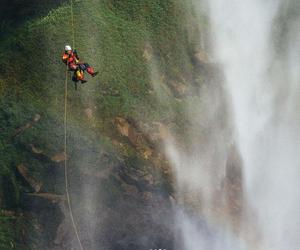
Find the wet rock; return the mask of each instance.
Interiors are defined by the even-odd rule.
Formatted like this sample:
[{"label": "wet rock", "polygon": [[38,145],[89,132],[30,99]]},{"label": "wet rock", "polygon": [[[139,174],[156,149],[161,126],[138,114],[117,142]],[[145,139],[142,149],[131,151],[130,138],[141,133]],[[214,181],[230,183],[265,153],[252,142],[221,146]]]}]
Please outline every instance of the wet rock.
[{"label": "wet rock", "polygon": [[161,145],[170,137],[170,133],[168,129],[164,124],[157,122],[150,123],[148,124],[140,122],[137,122],[131,119],[127,119],[119,117],[116,117],[114,121],[115,126],[117,129],[120,135],[127,137],[135,149],[142,155],[144,159],[150,160],[155,167],[156,167],[170,182],[172,178],[171,169],[167,160],[166,159],[164,154],[162,154]]},{"label": "wet rock", "polygon": [[194,54],[194,58],[198,63],[203,64],[208,64],[209,62],[208,55],[203,51],[198,51]]},{"label": "wet rock", "polygon": [[84,112],[86,116],[89,120],[93,118],[93,110],[90,108],[86,108],[84,111]]},{"label": "wet rock", "polygon": [[169,138],[170,138],[170,133],[166,125],[163,124],[159,122],[153,122],[150,124],[140,124],[140,127],[143,132],[146,139],[153,145],[157,145],[161,144]]},{"label": "wet rock", "polygon": [[31,144],[29,144],[29,146],[31,150],[34,154],[41,154],[44,152],[42,150],[37,148],[35,145]]},{"label": "wet rock", "polygon": [[114,123],[119,133],[123,136],[127,137],[132,145],[137,149],[139,149],[144,152],[144,151],[148,151],[146,154],[147,155],[151,154],[149,151],[152,151],[144,140],[143,135],[139,130],[136,123],[132,120],[125,119],[120,117],[116,117],[118,118],[115,118]]},{"label": "wet rock", "polygon": [[120,117],[116,117],[114,122],[117,127],[118,130],[121,135],[124,136],[128,137],[129,135],[130,126],[129,122],[125,119]]},{"label": "wet rock", "polygon": [[232,145],[229,151],[226,168],[225,188],[226,198],[226,203],[227,210],[232,219],[238,222],[239,218],[241,215],[243,207],[243,181],[242,164],[242,160],[239,152],[235,145]]},{"label": "wet rock", "polygon": [[60,152],[62,153],[58,153],[51,157],[51,161],[56,162],[54,163],[59,163],[65,161],[66,157],[66,156],[65,152]]},{"label": "wet rock", "polygon": [[65,200],[65,197],[63,195],[59,195],[51,193],[39,193],[33,194],[29,193],[25,195],[29,196],[39,198],[49,201],[54,204],[60,203],[61,201]]},{"label": "wet rock", "polygon": [[171,80],[170,85],[171,89],[175,96],[178,97],[182,97],[186,95],[188,88],[188,86],[180,82],[172,81]]},{"label": "wet rock", "polygon": [[42,183],[34,178],[30,175],[28,169],[24,166],[26,165],[21,164],[17,166],[17,169],[20,174],[33,189],[37,194],[41,189],[42,185]]},{"label": "wet rock", "polygon": [[153,150],[152,150],[148,148],[144,150],[143,155],[145,159],[149,159],[153,154]]},{"label": "wet rock", "polygon": [[123,182],[122,185],[122,187],[127,194],[134,195],[138,195],[139,191],[135,186],[131,185],[127,185],[127,184]]},{"label": "wet rock", "polygon": [[11,140],[23,132],[30,128],[34,126],[34,124],[38,122],[41,118],[42,117],[38,114],[36,114],[32,119],[32,120],[27,122],[23,125],[16,129],[13,134],[12,134],[10,138]]}]

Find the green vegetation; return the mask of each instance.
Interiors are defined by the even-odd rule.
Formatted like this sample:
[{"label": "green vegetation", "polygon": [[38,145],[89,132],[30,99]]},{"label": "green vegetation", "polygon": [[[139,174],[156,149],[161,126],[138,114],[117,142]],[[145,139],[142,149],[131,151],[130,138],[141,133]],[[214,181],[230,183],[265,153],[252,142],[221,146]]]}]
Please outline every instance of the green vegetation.
[{"label": "green vegetation", "polygon": [[[76,167],[82,159],[87,145],[95,152],[101,151],[102,147],[112,152],[111,136],[111,120],[116,116],[129,117],[144,121],[157,121],[174,119],[170,111],[176,109],[180,115],[183,109],[183,104],[170,97],[170,89],[162,88],[161,96],[168,98],[168,102],[158,102],[153,89],[152,74],[153,66],[158,70],[158,78],[163,80],[166,84],[170,81],[189,77],[193,70],[189,56],[193,49],[189,42],[188,32],[184,23],[187,14],[182,0],[91,0],[87,1],[74,1],[75,29],[75,45],[79,52],[79,56],[100,71],[99,77],[91,79],[76,92],[71,81],[69,79],[68,108],[68,141],[70,145],[71,163]],[[0,151],[4,153],[0,158],[0,176],[7,181],[1,183],[0,189],[10,187],[10,201],[5,202],[5,198],[0,197],[0,205],[12,210],[19,206],[20,186],[16,177],[16,166],[24,162],[36,176],[46,181],[47,163],[36,160],[24,147],[31,143],[50,156],[63,150],[63,127],[65,67],[61,62],[60,57],[65,44],[72,44],[72,30],[69,4],[62,1],[44,1],[37,8],[38,15],[32,13],[26,20],[23,15],[19,21],[14,23],[2,21],[2,32],[8,35],[0,41],[0,64],[5,66],[0,69]],[[14,237],[2,233],[6,227],[10,233],[14,231],[14,224],[7,220],[4,224],[0,223],[0,244],[13,248]],[[41,114],[41,120],[30,129],[12,139],[15,130],[33,118],[37,114]],[[84,112],[87,107],[95,110],[93,122],[87,121]],[[118,196],[118,191],[112,187],[113,183],[104,184],[110,186],[113,194]],[[12,9],[6,15],[11,18]],[[145,53],[151,54],[148,59]]]}]

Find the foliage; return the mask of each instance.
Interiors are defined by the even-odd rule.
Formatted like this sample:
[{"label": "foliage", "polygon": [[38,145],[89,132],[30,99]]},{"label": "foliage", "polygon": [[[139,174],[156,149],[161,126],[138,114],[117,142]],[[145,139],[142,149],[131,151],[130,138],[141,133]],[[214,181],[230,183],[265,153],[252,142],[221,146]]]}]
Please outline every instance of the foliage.
[{"label": "foliage", "polygon": [[[116,116],[131,116],[143,121],[172,120],[171,108],[182,113],[182,104],[169,97],[170,102],[158,102],[153,92],[153,64],[158,70],[159,78],[164,78],[165,82],[189,76],[192,70],[192,64],[189,57],[190,46],[186,28],[183,24],[186,15],[183,1],[175,0],[92,0],[88,1],[74,1],[75,41],[81,59],[91,64],[101,73],[94,79],[89,78],[89,82],[75,91],[68,74],[68,135],[69,151],[73,158],[73,167],[86,159],[97,162],[92,156],[91,151],[98,152],[103,148],[109,151],[113,146],[109,138],[112,134],[111,121]],[[11,13],[8,12],[2,28],[6,35],[0,42],[0,64],[5,66],[0,69],[0,149],[3,153],[0,158],[0,177],[9,178],[14,201],[8,205],[12,208],[17,207],[20,190],[16,176],[16,165],[25,162],[33,173],[46,182],[49,166],[44,162],[39,162],[23,147],[29,144],[33,144],[49,156],[63,151],[63,132],[65,67],[60,58],[64,44],[72,44],[72,34],[70,12],[70,5],[64,1],[50,1],[40,1],[36,8],[36,13],[21,15],[19,22],[11,23]],[[10,235],[13,230],[13,224],[0,224],[0,244],[15,244],[15,238]],[[15,130],[33,118],[35,114],[41,114],[41,121],[12,140],[10,139]],[[38,1],[25,2],[16,1],[19,12],[26,4],[25,13],[34,7],[29,5]],[[117,184],[105,183],[105,187],[111,190],[110,194],[115,197],[119,195]],[[93,108],[95,117],[92,123],[86,120],[85,108]],[[148,48],[152,54],[152,59],[145,58],[144,53]],[[168,98],[169,91],[162,89],[162,96]],[[8,234],[1,234],[6,228]]]}]

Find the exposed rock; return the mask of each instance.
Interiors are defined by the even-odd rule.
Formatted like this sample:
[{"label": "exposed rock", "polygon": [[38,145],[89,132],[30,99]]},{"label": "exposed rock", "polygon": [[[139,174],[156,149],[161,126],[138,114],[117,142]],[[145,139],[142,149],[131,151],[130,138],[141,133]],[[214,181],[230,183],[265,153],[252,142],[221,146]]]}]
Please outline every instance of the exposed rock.
[{"label": "exposed rock", "polygon": [[144,150],[143,155],[145,159],[149,159],[153,154],[153,150],[152,150],[148,148]]},{"label": "exposed rock", "polygon": [[153,122],[150,124],[140,124],[140,127],[143,132],[145,137],[151,144],[156,145],[161,144],[169,138],[170,138],[170,134],[171,135],[167,127],[163,124],[159,122]]},{"label": "exposed rock", "polygon": [[170,86],[173,92],[176,97],[184,97],[182,96],[186,95],[188,89],[187,85],[184,84],[180,82],[172,81],[170,82]]},{"label": "exposed rock", "polygon": [[38,149],[35,145],[31,144],[30,144],[24,148],[26,148],[28,150],[32,153],[35,158],[43,162],[45,162],[54,163],[56,167],[62,167],[62,165],[61,163],[65,160],[65,156],[64,152],[58,153],[54,155],[51,157],[46,154],[40,149]]},{"label": "exposed rock", "polygon": [[29,148],[30,147],[32,152],[35,154],[41,154],[44,152],[40,149],[36,148],[33,144],[29,144]]},{"label": "exposed rock", "polygon": [[236,147],[232,146],[230,150],[226,168],[226,181],[225,185],[228,202],[228,208],[230,211],[230,213],[236,216],[237,214],[241,213],[242,209],[243,199],[242,178],[243,178],[242,173],[242,161],[239,153]]},{"label": "exposed rock", "polygon": [[130,126],[129,122],[125,119],[120,117],[116,117],[114,122],[116,125],[119,132],[122,136],[124,136],[128,137],[129,135]]},{"label": "exposed rock", "polygon": [[139,191],[138,190],[135,186],[126,184],[127,183],[122,182],[122,186],[126,193],[132,195],[137,195]]},{"label": "exposed rock", "polygon": [[120,135],[127,137],[135,149],[146,159],[150,160],[162,173],[171,183],[172,176],[171,169],[168,162],[166,160],[165,155],[161,153],[161,146],[166,139],[170,136],[170,134],[166,126],[161,123],[155,122],[148,124],[137,122],[132,119],[126,119],[119,117],[114,119],[114,123]]},{"label": "exposed rock", "polygon": [[176,204],[176,200],[171,194],[169,197],[170,203],[171,201],[172,206],[175,206]]},{"label": "exposed rock", "polygon": [[37,114],[31,119],[33,120],[29,121],[15,130],[15,131],[11,136],[10,138],[11,140],[26,130],[30,128],[41,119],[41,116],[38,114]]},{"label": "exposed rock", "polygon": [[88,119],[92,119],[93,117],[93,110],[90,108],[86,108],[84,111],[85,114]]},{"label": "exposed rock", "polygon": [[[127,137],[132,145],[136,148],[143,149],[142,151],[145,151],[146,148],[147,151],[151,150],[148,146],[144,141],[143,138],[143,134],[141,133],[136,125],[136,123],[132,120],[125,119],[120,117],[116,117],[118,118],[115,118],[114,123],[115,124],[118,131],[121,135]],[[150,152],[146,153],[149,154],[149,153]]]},{"label": "exposed rock", "polygon": [[60,152],[62,153],[58,153],[51,157],[51,161],[58,163],[65,161],[66,157],[66,156],[65,152]]},{"label": "exposed rock", "polygon": [[33,189],[36,193],[40,191],[42,186],[42,183],[31,176],[30,175],[28,172],[28,170],[23,164],[19,164],[21,165],[17,166],[18,171],[20,174],[27,182]]},{"label": "exposed rock", "polygon": [[203,64],[207,64],[209,63],[208,56],[204,51],[199,51],[195,53],[194,56],[194,57],[198,63]]},{"label": "exposed rock", "polygon": [[49,193],[27,193],[26,195],[34,197],[36,197],[48,200],[49,201],[52,203],[56,204],[61,202],[62,201],[66,200],[64,195],[60,195]]},{"label": "exposed rock", "polygon": [[149,192],[143,192],[142,197],[144,200],[152,200],[153,198],[153,193]]}]

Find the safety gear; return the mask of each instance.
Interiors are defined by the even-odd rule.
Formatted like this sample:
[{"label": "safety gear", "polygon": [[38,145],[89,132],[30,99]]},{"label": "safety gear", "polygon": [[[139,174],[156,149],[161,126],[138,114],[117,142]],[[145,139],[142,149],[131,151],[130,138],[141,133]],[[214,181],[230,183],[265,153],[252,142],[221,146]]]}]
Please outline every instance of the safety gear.
[{"label": "safety gear", "polygon": [[92,77],[96,77],[94,76],[98,75],[99,72],[94,72],[92,75]]},{"label": "safety gear", "polygon": [[76,50],[72,50],[70,46],[66,44],[65,49],[66,50],[62,57],[63,62],[67,65],[68,65],[68,70],[74,72],[72,79],[72,82],[73,80],[76,84],[78,81],[82,81],[80,82],[83,83],[87,82],[84,78],[84,71],[86,71],[93,77],[94,77],[99,73],[94,71],[94,70],[89,64],[85,63],[81,63],[77,54],[77,52]]},{"label": "safety gear", "polygon": [[76,52],[77,51],[67,51],[63,54],[62,58],[63,62],[69,66],[69,69],[74,70],[78,67],[76,66],[79,62],[79,58]]},{"label": "safety gear", "polygon": [[78,67],[78,65],[74,63],[69,63],[68,67],[69,65],[69,68],[70,71],[75,71]]},{"label": "safety gear", "polygon": [[65,47],[65,51],[71,51],[72,49],[70,45],[66,45]]},{"label": "safety gear", "polygon": [[77,80],[81,80],[80,81],[84,79],[84,74],[82,70],[79,69],[75,71],[75,75]]},{"label": "safety gear", "polygon": [[82,84],[87,82],[88,81],[84,79],[84,72],[81,70],[79,69],[75,71],[73,76],[72,78],[72,82],[73,80],[76,84],[78,81],[81,81]]}]

